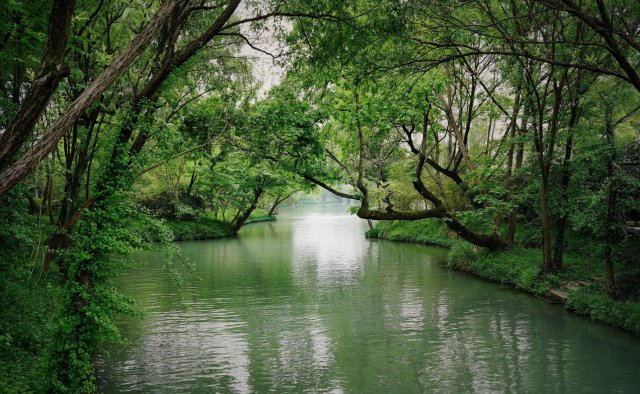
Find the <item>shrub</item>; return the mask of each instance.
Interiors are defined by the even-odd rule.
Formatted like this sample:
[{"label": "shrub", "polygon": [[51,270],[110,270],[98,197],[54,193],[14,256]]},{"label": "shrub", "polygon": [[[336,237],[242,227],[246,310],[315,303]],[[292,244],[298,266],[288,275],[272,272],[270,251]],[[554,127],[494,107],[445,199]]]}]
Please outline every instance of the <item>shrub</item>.
[{"label": "shrub", "polygon": [[494,252],[483,249],[479,250],[467,243],[460,242],[453,247],[449,255],[449,266],[456,269],[473,273],[483,278],[524,289],[533,293],[544,293],[553,285],[559,282],[557,278],[549,275],[545,276],[540,274],[541,251],[522,248],[512,248],[507,250]]},{"label": "shrub", "polygon": [[460,242],[453,245],[448,255],[448,267],[461,270],[466,271],[477,258],[476,253],[477,249],[474,248],[471,244],[464,242]]},{"label": "shrub", "polygon": [[379,238],[380,232],[381,232],[380,228],[376,227],[370,229],[365,232],[365,237],[368,238]]},{"label": "shrub", "polygon": [[174,234],[174,240],[178,241],[187,240],[196,240],[220,238],[229,235],[229,228],[221,221],[214,219],[203,217],[196,221],[166,222]]},{"label": "shrub", "polygon": [[609,299],[604,293],[599,292],[595,292],[591,289],[585,288],[570,293],[566,304],[568,308],[578,313],[588,316],[593,319],[630,331],[637,335],[640,335],[640,303],[629,301],[617,301]]},{"label": "shrub", "polygon": [[413,221],[398,221],[380,222],[376,224],[377,237],[395,241],[415,242],[445,247],[450,247],[457,241],[448,236],[446,229],[446,225],[437,219],[424,219]]}]

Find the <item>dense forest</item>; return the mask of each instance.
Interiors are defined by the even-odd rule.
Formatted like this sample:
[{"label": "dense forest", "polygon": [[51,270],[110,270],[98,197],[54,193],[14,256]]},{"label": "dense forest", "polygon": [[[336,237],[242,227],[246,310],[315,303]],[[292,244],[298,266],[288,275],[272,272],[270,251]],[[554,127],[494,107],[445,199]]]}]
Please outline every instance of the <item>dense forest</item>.
[{"label": "dense forest", "polygon": [[[447,1],[443,0],[319,1],[93,0],[11,0],[0,5],[0,392],[95,392],[94,358],[102,343],[120,338],[113,319],[120,313],[137,314],[133,301],[116,290],[110,280],[131,267],[126,255],[159,242],[177,265],[182,261],[173,240],[230,236],[249,221],[271,216],[280,204],[318,187],[355,202],[353,214],[370,222],[373,237],[398,229],[407,239],[421,231],[442,235],[458,265],[473,258],[517,268],[519,259],[536,265],[520,287],[535,289],[588,278],[590,282],[574,302],[574,308],[640,334],[640,240],[637,234],[640,205],[640,3],[634,0]],[[261,86],[254,56],[268,57],[274,69],[284,73],[274,86]],[[494,267],[494,279],[507,281],[513,270]],[[175,265],[166,269],[180,283]]]}]

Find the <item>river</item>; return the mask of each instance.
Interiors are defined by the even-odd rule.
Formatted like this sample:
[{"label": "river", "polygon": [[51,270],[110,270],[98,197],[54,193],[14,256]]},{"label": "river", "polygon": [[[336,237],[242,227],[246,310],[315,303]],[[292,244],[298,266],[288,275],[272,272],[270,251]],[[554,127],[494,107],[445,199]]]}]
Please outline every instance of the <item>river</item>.
[{"label": "river", "polygon": [[157,249],[133,257],[149,264],[118,278],[117,285],[139,302],[145,318],[124,317],[118,321],[127,344],[108,346],[98,361],[98,382],[101,392],[175,393],[250,392],[359,392],[363,393],[464,392],[638,392],[640,388],[640,338],[569,313],[563,309],[514,290],[446,269],[446,251],[435,247],[364,239],[366,222],[346,213],[346,205],[329,204],[282,208],[276,222],[246,225],[237,238],[181,243],[182,254],[194,265],[193,273],[183,272],[183,285],[178,289],[166,271],[163,253]]}]

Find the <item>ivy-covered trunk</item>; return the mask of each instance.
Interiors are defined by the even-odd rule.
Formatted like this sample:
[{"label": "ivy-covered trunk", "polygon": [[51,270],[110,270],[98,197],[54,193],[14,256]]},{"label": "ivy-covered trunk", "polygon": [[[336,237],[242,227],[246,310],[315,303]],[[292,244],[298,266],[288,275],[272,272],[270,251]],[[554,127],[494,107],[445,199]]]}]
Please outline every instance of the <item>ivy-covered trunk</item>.
[{"label": "ivy-covered trunk", "polygon": [[115,314],[130,312],[130,305],[110,285],[107,279],[121,272],[125,264],[120,258],[138,249],[144,241],[133,234],[128,221],[135,214],[126,194],[133,182],[130,175],[130,160],[125,146],[119,144],[114,150],[114,155],[99,183],[91,208],[85,210],[81,220],[75,222],[65,235],[65,247],[58,251],[65,271],[64,292],[65,301],[62,306],[62,319],[50,351],[49,367],[53,372],[50,378],[48,390],[54,392],[92,392],[96,391],[93,361],[99,342],[118,339],[117,330],[112,319]]},{"label": "ivy-covered trunk", "polygon": [[121,271],[123,264],[117,257],[135,249],[135,238],[129,235],[126,220],[132,213],[124,202],[122,194],[114,194],[95,207],[91,212],[87,213],[71,235],[71,243],[62,253],[62,259],[67,271],[67,279],[62,287],[64,295],[60,322],[49,352],[47,366],[50,372],[47,392],[92,392],[96,391],[93,363],[99,344],[104,340],[117,340],[117,330],[112,319],[116,313],[126,313],[131,311],[130,304],[113,289],[107,279]]}]

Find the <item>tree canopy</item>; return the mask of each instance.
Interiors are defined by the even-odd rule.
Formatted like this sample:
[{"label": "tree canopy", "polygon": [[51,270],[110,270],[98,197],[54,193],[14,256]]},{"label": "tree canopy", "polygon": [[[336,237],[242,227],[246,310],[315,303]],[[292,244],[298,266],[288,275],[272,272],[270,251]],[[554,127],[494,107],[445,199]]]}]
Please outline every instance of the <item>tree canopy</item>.
[{"label": "tree canopy", "polygon": [[[0,284],[3,297],[20,305],[35,304],[33,324],[47,326],[45,334],[31,328],[21,333],[16,310],[1,312],[0,379],[28,392],[34,385],[61,392],[95,392],[92,358],[103,340],[118,340],[113,315],[131,311],[130,301],[111,288],[110,278],[127,268],[125,255],[160,240],[171,252],[171,223],[207,220],[225,235],[237,233],[245,222],[262,209],[269,215],[297,193],[320,187],[355,202],[353,210],[360,218],[380,221],[432,219],[442,222],[453,237],[490,250],[527,246],[542,249],[541,276],[565,271],[563,256],[579,244],[602,261],[604,289],[610,298],[640,299],[637,290],[623,291],[636,281],[638,241],[628,229],[640,219],[640,132],[640,2],[626,0],[434,1],[414,0],[309,1],[107,0],[10,1],[0,4],[0,194],[2,217],[0,228]],[[284,75],[274,88],[262,89],[249,53],[267,56]],[[29,284],[36,265],[45,283]],[[629,273],[621,285],[615,270]]]}]

